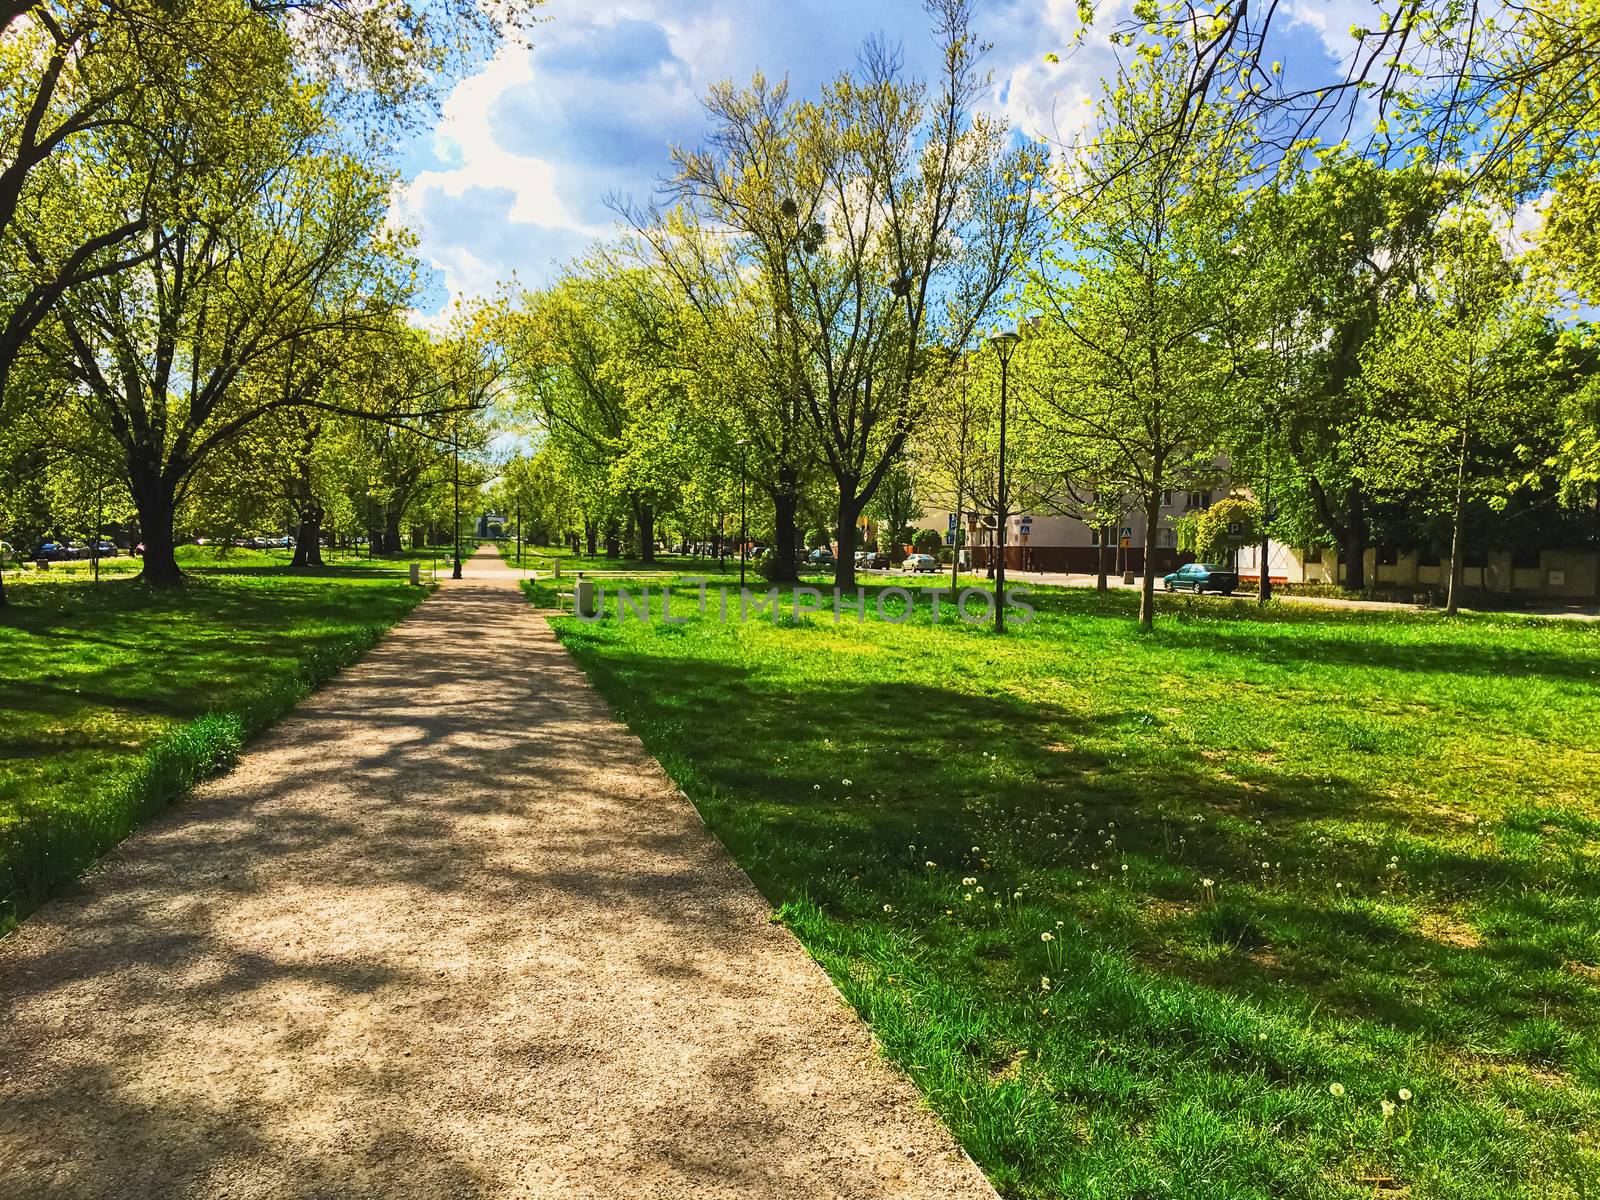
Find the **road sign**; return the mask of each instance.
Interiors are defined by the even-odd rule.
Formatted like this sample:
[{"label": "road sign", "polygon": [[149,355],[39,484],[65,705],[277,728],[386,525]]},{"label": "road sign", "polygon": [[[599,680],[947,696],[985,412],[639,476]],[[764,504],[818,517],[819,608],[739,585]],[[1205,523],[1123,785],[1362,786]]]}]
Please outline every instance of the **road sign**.
[{"label": "road sign", "polygon": [[1022,535],[1026,536],[1030,531],[1031,526],[1029,520],[1025,519],[1020,523],[1020,531]]},{"label": "road sign", "polygon": [[949,514],[948,521],[948,530],[953,533],[957,528],[957,514],[953,512]]},{"label": "road sign", "polygon": [[953,529],[944,535],[944,544],[947,545],[953,546],[955,539],[955,533]]},{"label": "road sign", "polygon": [[1243,532],[1243,527],[1242,522],[1236,521],[1232,521],[1228,523],[1228,535],[1233,538],[1241,536]]},{"label": "road sign", "polygon": [[1123,544],[1127,544],[1131,541],[1132,531],[1131,527],[1122,527],[1120,535]]}]

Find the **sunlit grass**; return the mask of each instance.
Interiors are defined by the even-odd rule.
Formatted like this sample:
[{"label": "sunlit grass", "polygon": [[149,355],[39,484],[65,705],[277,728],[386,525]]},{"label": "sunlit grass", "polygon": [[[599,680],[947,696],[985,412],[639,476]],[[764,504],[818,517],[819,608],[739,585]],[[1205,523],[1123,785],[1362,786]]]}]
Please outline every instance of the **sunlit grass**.
[{"label": "sunlit grass", "polygon": [[[1129,619],[1134,596],[1057,590],[1037,596],[1042,618],[1005,639],[922,611],[905,626],[817,617],[724,627],[712,612],[682,625],[556,620],[560,635],[986,1170],[1006,1194],[1031,1197],[1581,1197],[1600,1191],[1600,787],[1600,629],[1526,619],[1342,612],[1164,599],[1156,633],[1141,637]],[[687,588],[674,596],[674,615],[694,608]]]}]

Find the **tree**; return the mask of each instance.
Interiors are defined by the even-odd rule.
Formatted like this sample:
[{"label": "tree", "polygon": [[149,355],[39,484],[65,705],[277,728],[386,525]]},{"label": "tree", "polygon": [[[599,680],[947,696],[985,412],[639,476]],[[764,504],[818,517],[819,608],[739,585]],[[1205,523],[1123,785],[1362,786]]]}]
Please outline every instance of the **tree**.
[{"label": "tree", "polygon": [[[677,365],[678,313],[651,273],[597,256],[543,293],[525,295],[519,308],[507,317],[504,331],[515,389],[523,410],[534,415],[557,447],[582,471],[586,493],[598,489],[604,503],[594,515],[614,527],[625,514],[636,531],[640,558],[653,562],[657,513],[674,502],[684,469],[684,437],[694,423],[684,420],[688,393]],[[616,530],[608,534],[608,555],[617,552]]]},{"label": "tree", "polygon": [[929,346],[964,346],[997,305],[1038,220],[1031,187],[1037,158],[1030,149],[1006,152],[1004,127],[973,111],[987,81],[977,68],[984,49],[970,31],[970,0],[931,0],[929,5],[944,71],[933,89],[904,79],[900,58],[878,42],[867,45],[859,75],[841,74],[815,102],[790,102],[786,88],[757,77],[748,89],[719,84],[705,101],[716,127],[706,150],[675,152],[677,193],[682,201],[733,233],[741,254],[765,284],[792,358],[792,378],[836,493],[835,521],[840,537],[835,584],[853,587],[855,525],[892,465],[899,459],[920,416],[919,380],[932,365]]},{"label": "tree", "polygon": [[748,484],[765,494],[773,510],[773,551],[769,577],[778,582],[798,579],[798,513],[820,457],[799,384],[801,365],[798,343],[784,306],[776,301],[772,276],[763,270],[773,246],[759,238],[731,239],[719,228],[708,228],[692,205],[682,205],[668,213],[631,212],[645,263],[685,300],[686,312],[699,327],[685,336],[681,361],[695,402],[696,426],[705,436],[708,467],[736,461]]},{"label": "tree", "polygon": [[1183,83],[1187,66],[1180,43],[1169,55],[1144,57],[1106,96],[1100,108],[1100,130],[1085,154],[1067,169],[1059,187],[1066,202],[1055,211],[1058,238],[1028,286],[1026,301],[1048,313],[1041,350],[1053,379],[1037,390],[1054,412],[1063,441],[1082,447],[1075,456],[1108,467],[1118,486],[1136,492],[1145,513],[1146,547],[1139,621],[1148,630],[1154,615],[1154,545],[1164,491],[1213,472],[1228,369],[1224,336],[1228,296],[1236,283],[1230,250],[1241,203],[1240,185],[1249,171],[1252,135],[1229,110],[1210,104],[1179,114],[1173,107],[1190,103]]},{"label": "tree", "polygon": [[1225,333],[1233,368],[1223,440],[1234,476],[1270,500],[1274,515],[1268,523],[1278,537],[1304,545],[1336,544],[1348,588],[1365,587],[1365,557],[1375,518],[1370,490],[1358,471],[1361,438],[1375,415],[1379,393],[1363,385],[1364,366],[1385,305],[1412,288],[1436,229],[1438,209],[1453,188],[1448,179],[1419,165],[1388,170],[1340,151],[1318,154],[1310,171],[1283,170],[1271,186],[1254,191],[1240,231],[1237,268],[1252,284],[1230,301]]},{"label": "tree", "polygon": [[[340,0],[128,0],[113,5],[73,0],[5,0],[0,10],[0,392],[29,338],[71,289],[131,268],[152,254],[170,193],[143,188],[140,174],[114,189],[115,176],[100,176],[100,187],[119,194],[99,197],[79,187],[82,172],[112,155],[128,160],[181,150],[198,176],[213,159],[238,156],[252,124],[240,118],[265,104],[293,77],[314,81],[323,107],[337,115],[366,158],[384,151],[418,111],[430,108],[449,79],[480,58],[500,36],[529,25],[541,0],[445,0],[420,7],[401,0],[372,0],[355,6]],[[205,133],[179,148],[167,133],[176,126]]]},{"label": "tree", "polygon": [[905,554],[902,547],[912,541],[912,522],[921,519],[925,512],[918,501],[913,475],[904,463],[894,463],[885,474],[876,495],[866,510],[866,514],[880,520],[888,552],[898,560]]},{"label": "tree", "polygon": [[1384,312],[1381,336],[1367,355],[1368,385],[1385,390],[1397,403],[1396,413],[1365,423],[1363,474],[1375,481],[1424,479],[1427,496],[1449,513],[1450,549],[1447,612],[1454,616],[1458,607],[1463,555],[1462,528],[1467,503],[1474,493],[1506,494],[1514,481],[1482,471],[1482,442],[1498,446],[1515,441],[1522,365],[1514,348],[1528,343],[1534,320],[1517,271],[1502,249],[1487,213],[1468,210],[1443,228],[1418,292],[1395,301]]},{"label": "tree", "polygon": [[173,519],[194,474],[206,459],[268,414],[297,406],[352,411],[323,395],[321,371],[290,369],[312,343],[334,344],[333,356],[353,354],[358,341],[388,329],[405,294],[400,249],[384,229],[389,183],[322,141],[323,119],[299,89],[254,108],[235,152],[197,173],[183,147],[197,135],[179,126],[168,133],[177,150],[136,161],[109,160],[103,168],[141,179],[170,200],[143,234],[148,250],[135,266],[73,288],[43,338],[46,351],[71,374],[83,414],[119,446],[145,544],[144,579],[159,585],[181,577],[173,553]]}]

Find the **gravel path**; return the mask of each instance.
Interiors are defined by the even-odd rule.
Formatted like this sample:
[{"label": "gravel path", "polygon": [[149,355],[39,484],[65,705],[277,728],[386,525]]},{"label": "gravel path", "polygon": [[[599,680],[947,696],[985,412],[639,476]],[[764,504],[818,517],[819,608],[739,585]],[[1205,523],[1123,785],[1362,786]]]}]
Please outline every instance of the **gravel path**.
[{"label": "gravel path", "polygon": [[901,1074],[876,1057],[867,1032],[650,759],[594,693],[496,558],[480,551],[460,583],[446,584],[367,657],[258,741],[233,772],[123,844],[75,895],[50,904],[0,944],[0,1197],[33,1200],[92,1198],[752,1197],[995,1197]]}]

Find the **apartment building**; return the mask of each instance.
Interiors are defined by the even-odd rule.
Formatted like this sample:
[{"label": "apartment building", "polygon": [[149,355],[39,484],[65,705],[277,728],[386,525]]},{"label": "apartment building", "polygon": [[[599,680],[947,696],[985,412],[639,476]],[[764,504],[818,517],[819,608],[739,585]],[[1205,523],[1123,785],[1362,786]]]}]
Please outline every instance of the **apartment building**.
[{"label": "apartment building", "polygon": [[[1010,570],[1089,573],[1099,570],[1101,531],[1074,517],[1049,512],[1023,513],[1010,517],[1006,538],[1006,564]],[[1110,533],[1107,560],[1112,572],[1143,571],[1146,548],[1151,546],[1156,567],[1165,572],[1194,559],[1193,554],[1178,552],[1175,521],[1188,513],[1203,509],[1229,493],[1226,486],[1204,490],[1170,490],[1164,493],[1153,539],[1147,535],[1144,512],[1127,513]],[[988,566],[996,541],[994,528],[974,524],[970,513],[963,516],[974,566]],[[921,523],[939,529],[950,543],[951,512],[929,510]]]}]

